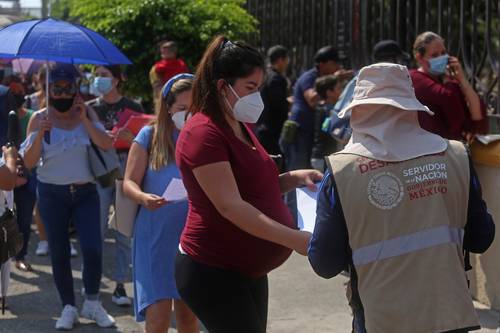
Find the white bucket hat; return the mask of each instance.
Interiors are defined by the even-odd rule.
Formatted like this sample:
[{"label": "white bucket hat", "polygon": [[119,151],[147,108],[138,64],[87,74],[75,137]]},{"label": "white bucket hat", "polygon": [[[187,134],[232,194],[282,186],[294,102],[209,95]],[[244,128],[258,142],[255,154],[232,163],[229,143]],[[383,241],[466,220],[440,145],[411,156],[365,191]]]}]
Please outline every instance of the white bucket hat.
[{"label": "white bucket hat", "polygon": [[353,154],[384,161],[395,162],[407,160],[422,156],[443,152],[447,147],[447,143],[442,137],[424,130],[420,127],[417,113],[408,111],[423,111],[433,114],[430,110],[416,99],[411,80],[406,67],[400,65],[387,63],[378,63],[361,69],[358,76],[353,99],[349,105],[339,113],[340,118],[351,112],[350,124],[352,129],[352,137],[341,153]]},{"label": "white bucket hat", "polygon": [[389,105],[401,109],[411,111],[424,111],[432,115],[434,114],[428,107],[422,104],[417,100],[409,73],[406,67],[401,65],[390,63],[378,63],[362,68],[359,73],[351,102],[338,114],[339,118],[342,118],[349,114],[353,107],[366,104]]}]

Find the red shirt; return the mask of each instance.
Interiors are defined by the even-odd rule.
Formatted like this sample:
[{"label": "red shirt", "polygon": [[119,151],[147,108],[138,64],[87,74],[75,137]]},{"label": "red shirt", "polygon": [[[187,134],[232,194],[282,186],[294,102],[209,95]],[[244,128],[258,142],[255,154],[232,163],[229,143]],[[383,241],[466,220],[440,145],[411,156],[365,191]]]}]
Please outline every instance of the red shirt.
[{"label": "red shirt", "polygon": [[186,224],[181,237],[181,248],[194,260],[207,265],[238,271],[249,277],[260,277],[283,263],[291,255],[291,250],[274,243],[255,237],[245,232],[221,216],[204,192],[196,180],[192,170],[201,166],[223,161],[229,161],[242,199],[255,207],[267,216],[284,225],[294,227],[293,219],[282,198],[280,190],[277,167],[251,131],[246,127],[248,133],[254,145],[252,148],[237,138],[229,126],[217,124],[204,114],[198,112],[186,124],[179,136],[176,148],[176,160],[188,193],[189,209]]},{"label": "red shirt", "polygon": [[165,84],[169,79],[178,74],[184,73],[188,73],[189,69],[183,60],[179,58],[175,59],[162,59],[155,64],[155,71],[158,75],[162,81],[162,84]]},{"label": "red shirt", "polygon": [[471,119],[469,110],[463,93],[457,81],[450,81],[443,83],[436,80],[429,74],[413,69],[410,73],[413,83],[417,99],[423,104],[429,107],[430,110],[434,112],[434,116],[428,114],[424,112],[418,112],[420,126],[428,131],[439,135],[447,139],[459,140],[463,139],[462,132],[468,132],[484,134],[488,133],[488,120],[486,116],[486,106],[481,101],[481,111],[483,115],[483,119],[475,122]]}]

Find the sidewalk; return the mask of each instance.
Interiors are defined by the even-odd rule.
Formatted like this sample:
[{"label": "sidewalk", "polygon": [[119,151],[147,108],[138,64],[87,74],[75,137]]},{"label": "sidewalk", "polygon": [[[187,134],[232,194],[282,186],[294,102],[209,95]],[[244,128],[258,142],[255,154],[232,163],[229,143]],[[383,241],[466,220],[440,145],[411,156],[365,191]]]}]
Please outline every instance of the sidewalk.
[{"label": "sidewalk", "polygon": [[[295,254],[283,265],[269,275],[270,291],[268,333],[349,333],[351,328],[351,318],[345,295],[345,276],[327,280],[317,277],[309,266],[307,258]],[[0,316],[0,332],[31,333],[55,332],[54,325],[61,308],[51,274],[49,257],[37,257],[31,256],[35,273],[18,272],[13,266],[12,281],[8,300],[9,310],[4,316]],[[117,319],[117,328],[101,329],[83,320],[72,332],[81,333],[110,333],[115,332],[142,333],[142,326],[134,321],[132,308],[120,308],[111,303],[111,295],[115,285],[110,281],[112,262],[111,240],[107,240],[105,247],[104,273],[102,285],[101,298],[105,307]],[[476,304],[484,329],[475,332],[488,333],[496,332],[499,314],[489,310],[480,304]],[[77,304],[81,305],[81,275],[80,266],[81,256],[72,259]],[[34,248],[37,242],[37,236],[33,234],[30,253],[34,253]],[[132,295],[132,285],[126,284],[127,292]],[[176,329],[170,329],[170,333],[175,333]]]}]

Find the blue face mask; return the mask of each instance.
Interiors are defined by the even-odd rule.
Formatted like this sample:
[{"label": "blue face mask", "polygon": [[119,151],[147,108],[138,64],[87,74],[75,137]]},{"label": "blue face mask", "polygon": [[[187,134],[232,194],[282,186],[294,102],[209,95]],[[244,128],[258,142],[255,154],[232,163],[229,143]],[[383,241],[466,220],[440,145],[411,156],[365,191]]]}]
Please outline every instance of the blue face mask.
[{"label": "blue face mask", "polygon": [[429,61],[430,68],[429,66],[429,72],[434,75],[441,75],[445,74],[448,63],[449,55],[446,54],[441,56],[427,60]]},{"label": "blue face mask", "polygon": [[104,95],[108,93],[112,90],[112,78],[104,77],[95,77],[94,81],[93,82],[93,86],[96,92],[100,93],[100,94]]}]

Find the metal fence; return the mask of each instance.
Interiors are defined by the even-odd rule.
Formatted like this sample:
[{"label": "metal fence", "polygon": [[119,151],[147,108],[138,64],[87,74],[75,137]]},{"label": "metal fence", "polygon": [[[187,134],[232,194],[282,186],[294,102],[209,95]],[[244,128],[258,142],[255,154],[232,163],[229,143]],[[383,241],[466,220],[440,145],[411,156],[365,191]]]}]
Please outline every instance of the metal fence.
[{"label": "metal fence", "polygon": [[260,33],[251,37],[251,42],[263,50],[277,44],[282,44],[291,51],[291,75],[295,77],[302,71],[312,66],[312,59],[316,50],[325,45],[331,44],[337,47],[341,55],[346,56],[345,66],[351,68],[359,68],[371,62],[371,52],[375,43],[383,39],[395,39],[410,55],[415,37],[422,32],[431,30],[438,33],[445,39],[449,54],[458,56],[471,82],[486,103],[490,114],[500,115],[499,81],[500,71],[499,65],[500,53],[500,0],[247,0],[246,7],[259,21]]}]

